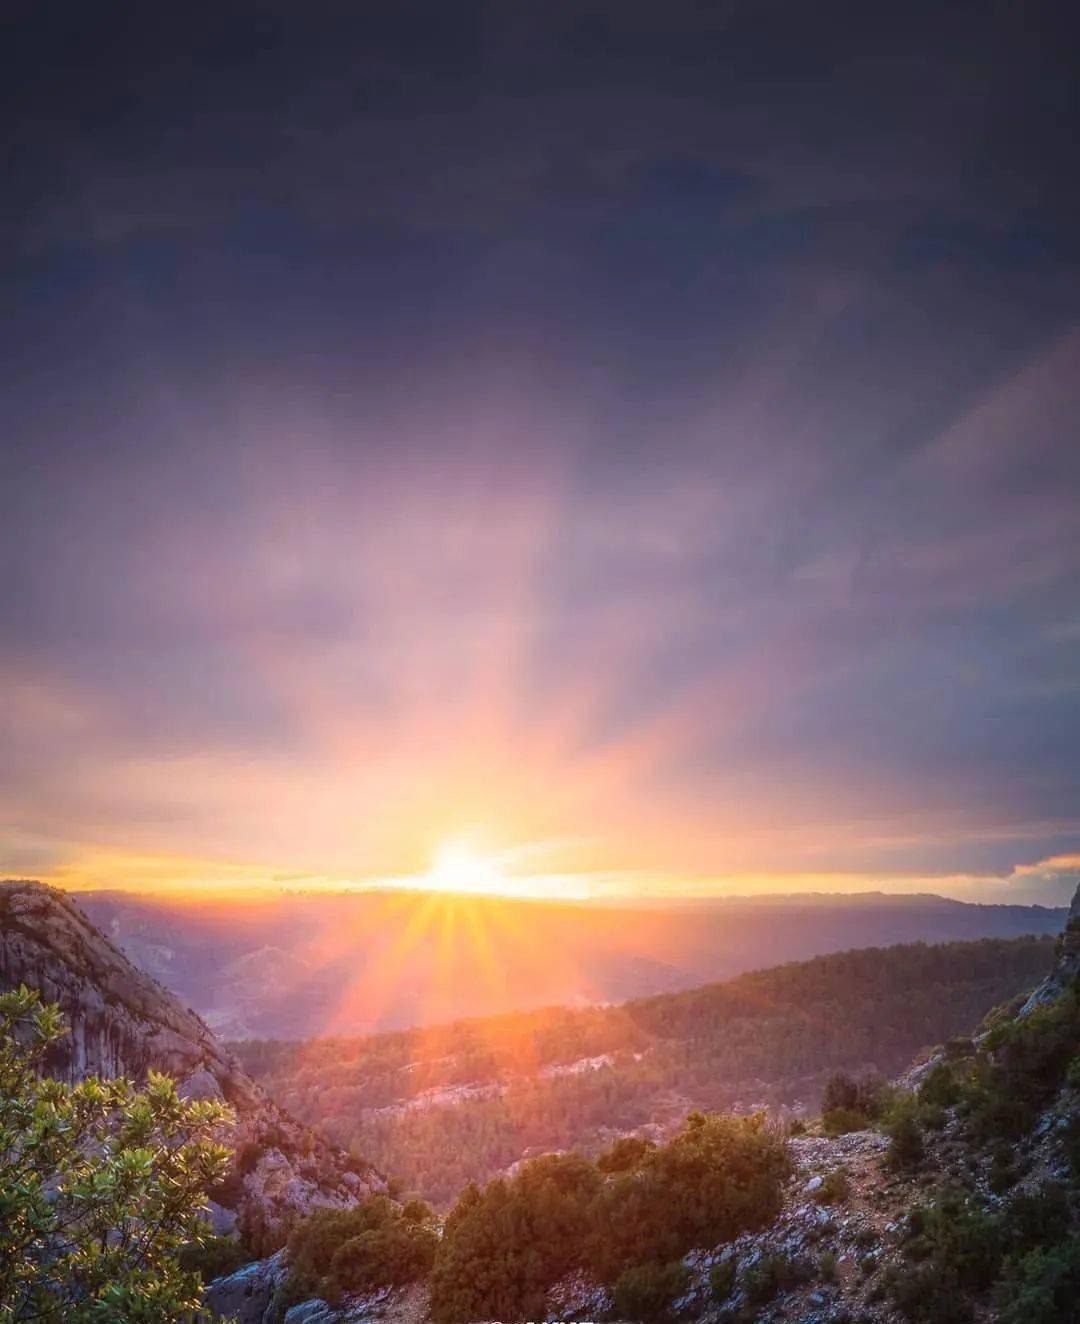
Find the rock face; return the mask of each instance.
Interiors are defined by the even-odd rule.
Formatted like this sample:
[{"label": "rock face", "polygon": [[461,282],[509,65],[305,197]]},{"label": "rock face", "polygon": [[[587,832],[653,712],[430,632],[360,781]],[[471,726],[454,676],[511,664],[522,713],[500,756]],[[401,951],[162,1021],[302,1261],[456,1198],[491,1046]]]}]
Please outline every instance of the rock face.
[{"label": "rock face", "polygon": [[[71,896],[35,881],[0,881],[0,991],[25,984],[61,1007],[71,1031],[47,1066],[50,1074],[73,1083],[88,1075],[126,1075],[140,1081],[152,1068],[174,1077],[187,1097],[221,1097],[236,1110],[237,1124],[224,1139],[236,1149],[235,1169],[217,1194],[217,1205],[235,1213],[240,1227],[257,1248],[269,1251],[280,1245],[293,1221],[318,1206],[346,1206],[386,1184],[370,1166],[358,1164],[279,1108],[222,1048],[201,1018],[125,957],[83,914]],[[218,1209],[214,1221],[225,1227],[231,1220]]]},{"label": "rock face", "polygon": [[1067,922],[1059,939],[1054,968],[1050,974],[1033,992],[1019,1014],[1022,1018],[1039,1006],[1054,1000],[1067,987],[1080,976],[1080,884],[1072,900]]}]

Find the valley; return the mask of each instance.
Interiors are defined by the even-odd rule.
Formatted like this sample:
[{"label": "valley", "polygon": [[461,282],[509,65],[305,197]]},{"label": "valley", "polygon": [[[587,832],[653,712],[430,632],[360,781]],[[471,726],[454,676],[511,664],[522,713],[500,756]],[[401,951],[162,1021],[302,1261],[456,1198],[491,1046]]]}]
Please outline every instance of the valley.
[{"label": "valley", "polygon": [[849,951],[747,974],[723,983],[597,1008],[554,1008],[357,1039],[325,1038],[303,1042],[249,1041],[232,1045],[245,1067],[283,1106],[362,1159],[393,1173],[402,1189],[445,1207],[469,1181],[484,1182],[533,1154],[575,1148],[594,1154],[627,1133],[661,1138],[672,1133],[691,1110],[749,1112],[762,1109],[783,1121],[817,1112],[823,1082],[836,1070],[889,1076],[904,1068],[922,1050],[969,1032],[990,1009],[1021,994],[1046,974],[1053,959],[1053,939],[1030,937]]}]

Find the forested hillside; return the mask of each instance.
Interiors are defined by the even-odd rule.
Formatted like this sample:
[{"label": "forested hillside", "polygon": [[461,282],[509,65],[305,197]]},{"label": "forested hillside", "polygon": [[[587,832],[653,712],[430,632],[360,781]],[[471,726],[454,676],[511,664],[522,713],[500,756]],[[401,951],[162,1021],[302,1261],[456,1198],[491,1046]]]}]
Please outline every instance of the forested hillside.
[{"label": "forested hillside", "polygon": [[578,1147],[595,1152],[621,1134],[643,1129],[669,1133],[691,1109],[814,1111],[824,1079],[833,1071],[896,1073],[922,1049],[968,1032],[990,1008],[1023,992],[1045,975],[1054,956],[1051,938],[1028,938],[854,950],[750,974],[722,983],[603,1008],[558,1008],[357,1039],[323,1039],[297,1043],[252,1040],[236,1046],[246,1067],[269,1087],[281,1103],[341,1142],[397,1173],[404,1187],[444,1205],[470,1180],[484,1180],[532,1152]]}]

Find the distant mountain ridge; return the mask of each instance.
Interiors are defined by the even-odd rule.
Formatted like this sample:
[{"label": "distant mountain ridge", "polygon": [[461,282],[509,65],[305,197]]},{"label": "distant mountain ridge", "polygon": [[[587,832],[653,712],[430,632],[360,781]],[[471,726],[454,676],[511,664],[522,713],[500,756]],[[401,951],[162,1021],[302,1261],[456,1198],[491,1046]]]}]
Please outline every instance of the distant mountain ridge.
[{"label": "distant mountain ridge", "polygon": [[182,900],[117,892],[81,893],[78,905],[135,963],[152,972],[225,1038],[357,1035],[552,1005],[596,1005],[685,989],[789,961],[852,948],[1057,933],[1065,923],[1066,910],[1035,906],[975,905],[931,895],[833,894],[720,898],[648,905],[573,903],[399,892],[261,894],[249,900]]}]

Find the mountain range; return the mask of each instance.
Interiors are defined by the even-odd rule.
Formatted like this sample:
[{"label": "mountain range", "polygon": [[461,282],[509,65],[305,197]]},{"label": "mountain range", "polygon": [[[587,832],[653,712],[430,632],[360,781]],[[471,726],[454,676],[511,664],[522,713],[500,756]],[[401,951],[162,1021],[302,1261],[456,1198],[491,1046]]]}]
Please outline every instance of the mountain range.
[{"label": "mountain range", "polygon": [[103,891],[78,894],[79,907],[135,964],[159,980],[225,1038],[307,1038],[320,1035],[359,1035],[538,1007],[604,1004],[689,988],[774,964],[857,947],[1055,934],[1065,922],[1064,909],[1014,905],[974,905],[930,895],[805,895],[658,903],[649,906],[607,905],[410,892],[267,892],[227,898],[181,898]]}]

